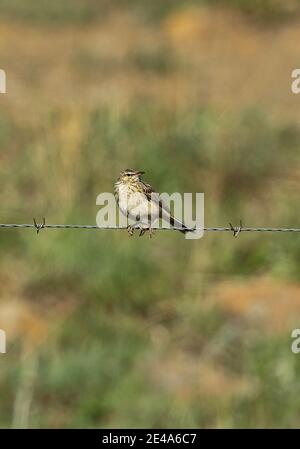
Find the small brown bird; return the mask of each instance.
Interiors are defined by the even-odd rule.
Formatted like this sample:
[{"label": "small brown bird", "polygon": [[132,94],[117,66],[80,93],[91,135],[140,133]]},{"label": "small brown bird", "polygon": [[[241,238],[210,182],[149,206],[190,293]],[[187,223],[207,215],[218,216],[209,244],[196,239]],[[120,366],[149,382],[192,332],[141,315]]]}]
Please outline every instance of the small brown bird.
[{"label": "small brown bird", "polygon": [[183,233],[192,231],[172,215],[167,205],[163,203],[161,199],[151,185],[141,180],[141,176],[146,172],[132,169],[127,169],[122,171],[115,185],[115,195],[119,208],[124,215],[134,223],[128,226],[128,232],[132,236],[135,228],[140,229],[140,236],[144,235],[145,231],[149,229],[149,236],[152,237],[153,231],[153,226],[160,218],[168,221],[173,228],[178,230]]}]

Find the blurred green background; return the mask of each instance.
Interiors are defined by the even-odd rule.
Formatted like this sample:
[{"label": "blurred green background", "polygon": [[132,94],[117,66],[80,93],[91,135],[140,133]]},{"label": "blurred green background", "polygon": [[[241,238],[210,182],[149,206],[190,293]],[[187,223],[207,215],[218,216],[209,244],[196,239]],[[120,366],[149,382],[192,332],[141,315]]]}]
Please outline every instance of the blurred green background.
[{"label": "blurred green background", "polygon": [[[97,211],[96,196],[111,189],[121,169],[131,167],[146,170],[146,178],[158,191],[205,192],[205,225],[224,226],[241,218],[246,226],[299,226],[300,138],[300,97],[291,93],[291,72],[299,64],[300,2],[283,0],[229,0],[195,1],[97,0],[0,1],[0,67],[7,72],[7,94],[0,96],[0,180],[1,222],[28,222],[45,216],[48,223],[94,223]],[[229,234],[206,234],[202,240],[186,241],[180,233],[156,233],[154,239],[129,238],[126,232],[44,230],[37,236],[31,229],[0,231],[0,327],[7,332],[7,354],[0,356],[0,427],[298,427],[300,422],[300,357],[291,352],[291,330],[300,326],[300,240],[298,234],[243,234],[236,240]]]}]

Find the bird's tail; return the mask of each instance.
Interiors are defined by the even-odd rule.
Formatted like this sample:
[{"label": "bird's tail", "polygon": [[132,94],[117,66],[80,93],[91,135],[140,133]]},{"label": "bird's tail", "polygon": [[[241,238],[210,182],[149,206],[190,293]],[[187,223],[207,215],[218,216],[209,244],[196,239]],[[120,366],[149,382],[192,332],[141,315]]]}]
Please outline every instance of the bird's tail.
[{"label": "bird's tail", "polygon": [[188,232],[192,232],[195,230],[187,228],[184,224],[171,215],[170,218],[170,223],[172,227],[173,227],[180,232],[184,234],[185,234]]}]

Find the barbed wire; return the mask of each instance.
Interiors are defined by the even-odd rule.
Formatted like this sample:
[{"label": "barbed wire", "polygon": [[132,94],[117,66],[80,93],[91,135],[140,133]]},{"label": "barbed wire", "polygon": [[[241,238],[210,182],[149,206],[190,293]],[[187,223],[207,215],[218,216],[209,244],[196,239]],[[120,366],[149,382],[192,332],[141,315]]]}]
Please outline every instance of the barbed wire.
[{"label": "barbed wire", "polygon": [[[9,228],[33,228],[39,233],[43,229],[74,229],[97,230],[127,230],[128,226],[100,226],[94,225],[68,224],[47,224],[44,217],[42,223],[38,223],[34,217],[32,224],[28,223],[0,223],[0,228],[6,229]],[[187,228],[186,231],[224,232],[232,232],[235,238],[242,232],[284,232],[282,233],[300,232],[300,228],[267,227],[244,227],[241,220],[239,226],[233,226],[230,222],[228,227],[205,227],[201,228],[197,227],[193,228]],[[179,228],[161,227],[154,227],[153,229],[160,231],[173,231],[180,230]]]}]

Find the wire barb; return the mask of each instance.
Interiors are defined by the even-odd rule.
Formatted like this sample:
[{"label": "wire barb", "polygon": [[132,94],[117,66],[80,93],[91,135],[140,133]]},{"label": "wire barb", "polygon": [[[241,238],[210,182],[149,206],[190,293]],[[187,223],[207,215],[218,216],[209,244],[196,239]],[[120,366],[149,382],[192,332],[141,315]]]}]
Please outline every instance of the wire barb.
[{"label": "wire barb", "polygon": [[[32,229],[36,229],[37,233],[43,228],[61,230],[63,229],[68,230],[74,229],[81,230],[114,230],[116,231],[129,229],[127,226],[111,225],[102,226],[83,224],[46,224],[45,217],[40,225],[34,218],[32,223],[0,223],[0,229],[20,229],[25,228]],[[300,233],[300,227],[296,228],[272,227],[246,227],[242,226],[242,220],[239,226],[233,226],[230,222],[228,227],[198,227],[190,229],[191,231],[220,232],[233,232],[233,234],[236,238],[241,232],[279,233]],[[176,231],[179,229],[167,227],[154,227],[153,229],[160,231]]]},{"label": "wire barb", "polygon": [[230,223],[229,223],[231,231],[233,232],[233,236],[235,237],[239,237],[238,236],[243,229],[242,222],[242,220],[240,220],[240,222],[239,226],[234,226]]},{"label": "wire barb", "polygon": [[33,218],[34,227],[36,230],[38,235],[40,231],[40,230],[45,228],[46,225],[45,216],[42,223],[37,223],[35,218]]}]

